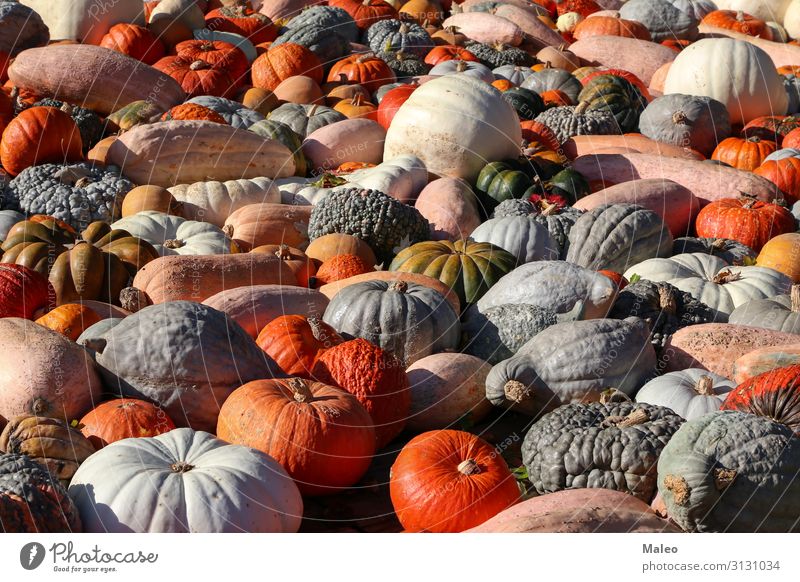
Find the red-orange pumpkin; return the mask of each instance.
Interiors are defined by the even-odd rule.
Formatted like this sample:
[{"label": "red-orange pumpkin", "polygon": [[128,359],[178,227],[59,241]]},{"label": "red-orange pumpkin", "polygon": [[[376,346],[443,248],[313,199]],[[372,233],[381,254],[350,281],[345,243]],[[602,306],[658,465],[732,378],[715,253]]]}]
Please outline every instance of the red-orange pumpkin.
[{"label": "red-orange pumpkin", "polygon": [[101,403],[83,417],[78,424],[81,432],[93,445],[98,450],[114,442],[128,438],[153,437],[167,432],[175,428],[175,424],[163,409],[146,401],[129,398],[122,398]]},{"label": "red-orange pumpkin", "polygon": [[698,215],[695,224],[696,232],[700,237],[733,239],[748,246],[757,252],[774,236],[795,231],[795,219],[787,209],[781,206],[747,197],[722,199],[712,202],[702,209]]},{"label": "red-orange pumpkin", "polygon": [[392,120],[400,107],[420,85],[414,84],[405,84],[389,90],[384,94],[377,111],[376,119],[381,126],[388,130]]},{"label": "red-orange pumpkin", "polygon": [[574,104],[569,96],[561,90],[549,90],[540,94],[545,105],[549,107],[570,106]]},{"label": "red-orange pumpkin", "polygon": [[741,137],[757,137],[763,140],[773,141],[779,144],[792,131],[800,126],[800,119],[793,116],[762,116],[751,121],[742,128]]},{"label": "red-orange pumpkin", "polygon": [[728,10],[715,10],[706,15],[700,22],[705,25],[731,30],[743,34],[750,36],[759,37],[768,40],[772,40],[772,33],[766,22],[742,11]]},{"label": "red-orange pumpkin", "polygon": [[364,118],[376,121],[377,111],[377,107],[361,94],[357,94],[353,97],[339,100],[334,107],[335,110],[352,119],[357,118]]},{"label": "red-orange pumpkin", "polygon": [[369,272],[374,270],[370,265],[355,254],[342,254],[331,258],[321,264],[317,272],[315,278],[315,286],[318,287],[357,275]]},{"label": "red-orange pumpkin", "polygon": [[40,310],[45,311],[54,307],[56,303],[56,295],[54,289],[45,276],[25,266],[5,263],[0,263],[0,318],[11,317],[23,318],[32,320]]},{"label": "red-orange pumpkin", "polygon": [[752,171],[763,163],[764,159],[777,149],[776,143],[768,140],[763,140],[758,137],[741,138],[735,137],[729,137],[719,143],[711,155],[711,159],[724,162],[733,167],[741,170]]},{"label": "red-orange pumpkin", "polygon": [[787,426],[800,436],[800,365],[794,365],[786,367],[777,368],[747,379],[730,393],[722,406],[722,410],[736,410],[748,413],[767,417]]},{"label": "red-orange pumpkin", "polygon": [[59,306],[40,317],[35,322],[63,335],[72,341],[76,341],[86,328],[101,320],[100,315],[89,307],[81,304],[67,303]]},{"label": "red-orange pumpkin", "polygon": [[547,126],[534,120],[521,121],[521,124],[523,141],[530,143],[537,142],[547,148],[548,150],[557,151],[561,149],[560,143],[555,133]]},{"label": "red-orange pumpkin", "polygon": [[390,4],[382,0],[328,0],[327,5],[340,8],[346,11],[355,21],[359,29],[365,30],[377,21],[398,18],[397,10]]},{"label": "red-orange pumpkin", "polygon": [[593,0],[553,0],[555,4],[556,10],[559,16],[569,12],[576,12],[582,16],[586,17],[603,9],[598,3]]},{"label": "red-orange pumpkin", "polygon": [[255,11],[249,7],[238,5],[228,6],[212,10],[206,14],[206,27],[210,30],[236,33],[250,39],[251,43],[256,44],[273,41],[277,36],[277,30],[268,16]]},{"label": "red-orange pumpkin", "polygon": [[313,370],[313,376],[319,381],[339,387],[355,395],[370,414],[374,423],[378,449],[382,448],[401,432],[405,425],[411,401],[407,376],[401,362],[392,355],[362,338],[358,338],[335,346],[320,354]]},{"label": "red-orange pumpkin", "polygon": [[217,426],[217,436],[230,443],[244,445],[263,451],[278,461],[296,482],[302,494],[309,495],[332,493],[355,484],[367,470],[375,451],[375,436],[370,416],[356,398],[344,391],[331,386],[298,378],[271,380],[259,380],[248,383],[234,391],[222,405]]},{"label": "red-orange pumpkin", "polygon": [[130,56],[147,64],[152,65],[165,55],[165,48],[160,39],[147,28],[135,24],[121,23],[111,27],[101,40],[100,46],[114,50]]},{"label": "red-orange pumpkin", "polygon": [[178,82],[189,97],[194,97],[204,95],[227,97],[233,94],[236,89],[236,85],[232,77],[227,71],[215,68],[210,64],[202,60],[189,61],[176,56],[169,56],[163,58],[153,65],[157,69],[169,75]]},{"label": "red-orange pumpkin", "polygon": [[198,120],[215,122],[216,123],[227,124],[224,118],[217,112],[207,107],[193,103],[184,103],[171,108],[161,116],[161,121],[180,120]]},{"label": "red-orange pumpkin", "polygon": [[290,77],[300,75],[309,77],[319,84],[323,79],[322,67],[318,58],[314,53],[304,46],[293,43],[285,43],[271,48],[256,58],[252,65],[251,72],[252,84],[256,87],[272,91],[283,81]]},{"label": "red-orange pumpkin", "polygon": [[81,137],[77,126],[69,114],[54,107],[37,106],[24,110],[8,124],[3,132],[0,144],[0,163],[9,174],[14,175],[31,166],[48,162],[61,163],[81,160],[83,158]]},{"label": "red-orange pumpkin", "polygon": [[765,162],[755,169],[754,173],[767,179],[774,183],[783,191],[786,202],[791,205],[800,199],[800,158],[792,157],[775,160],[770,160]]},{"label": "red-orange pumpkin", "polygon": [[454,430],[439,430],[420,434],[404,446],[391,469],[390,494],[395,513],[407,532],[460,532],[481,524],[518,501],[520,492],[515,479],[502,457],[493,446],[473,434]]},{"label": "red-orange pumpkin", "polygon": [[311,379],[311,372],[317,359],[322,352],[344,341],[338,333],[318,317],[307,318],[301,315],[284,315],[273,320],[262,329],[257,337],[256,342],[279,366],[288,375]]},{"label": "red-orange pumpkin", "polygon": [[353,54],[338,61],[331,69],[326,80],[330,82],[337,81],[343,73],[350,81],[364,86],[372,94],[383,85],[395,82],[396,78],[395,74],[385,61],[371,54]]},{"label": "red-orange pumpkin", "polygon": [[475,55],[466,48],[454,45],[442,45],[432,48],[425,57],[424,62],[429,65],[434,66],[439,63],[454,60],[471,61],[475,62],[479,60]]},{"label": "red-orange pumpkin", "polygon": [[784,137],[780,147],[784,148],[791,148],[800,149],[800,128],[791,131]]},{"label": "red-orange pumpkin", "polygon": [[177,44],[175,48],[176,53],[179,58],[192,62],[196,60],[201,60],[209,64],[214,68],[223,70],[228,73],[238,86],[245,82],[250,65],[244,52],[233,44],[222,41],[194,40],[186,40]]}]

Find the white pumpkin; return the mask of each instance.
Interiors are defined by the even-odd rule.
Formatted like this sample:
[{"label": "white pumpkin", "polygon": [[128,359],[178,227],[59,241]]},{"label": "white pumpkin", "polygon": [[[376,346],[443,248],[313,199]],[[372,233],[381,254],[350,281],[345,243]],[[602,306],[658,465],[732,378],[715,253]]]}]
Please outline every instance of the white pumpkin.
[{"label": "white pumpkin", "polygon": [[156,250],[161,256],[172,255],[198,255],[227,254],[232,251],[232,242],[219,227],[207,222],[192,221],[176,216],[169,215],[155,211],[144,211],[121,219],[111,224],[112,228],[125,230],[132,235],[143,239],[152,244]]},{"label": "white pumpkin", "polygon": [[385,136],[384,161],[406,154],[416,155],[424,162],[429,172],[440,176],[461,177],[473,182],[487,162],[517,157],[521,150],[521,129],[518,116],[512,106],[503,99],[499,91],[483,82],[460,75],[448,75],[423,83],[399,108]]},{"label": "white pumpkin", "polygon": [[157,437],[124,439],[111,444],[92,455],[81,465],[72,480],[68,491],[78,510],[85,531],[93,533],[242,533],[293,533],[298,530],[302,519],[303,503],[297,486],[278,462],[263,452],[247,447],[229,444],[208,433],[180,427]]},{"label": "white pumpkin", "polygon": [[203,10],[195,0],[160,0],[150,14],[149,23],[154,23],[161,19],[179,22],[191,30],[200,29],[205,27],[205,20]]},{"label": "white pumpkin", "polygon": [[642,278],[657,282],[667,282],[686,292],[716,311],[717,322],[727,322],[728,317],[736,307],[754,299],[761,299],[790,292],[792,282],[789,277],[771,268],[751,266],[731,266],[722,259],[713,255],[701,253],[686,253],[667,258],[650,259],[633,266],[624,275],[629,279],[635,274]]},{"label": "white pumpkin", "polygon": [[474,78],[490,84],[495,80],[494,75],[491,69],[479,62],[475,61],[454,60],[456,59],[438,63],[429,71],[429,75],[434,76],[459,75]]},{"label": "white pumpkin", "polygon": [[559,256],[559,250],[557,245],[553,240],[546,226],[535,221],[530,216],[507,216],[507,217],[489,219],[472,231],[470,238],[477,242],[489,242],[507,251],[516,257],[520,264],[541,260],[556,260]]},{"label": "white pumpkin", "polygon": [[791,38],[796,39],[800,38],[800,0],[792,0],[788,5],[783,18],[782,23],[785,30]]},{"label": "white pumpkin", "polygon": [[771,59],[765,51],[747,42],[730,38],[707,38],[692,44],[679,53],[668,72],[664,87],[664,95],[675,93],[711,97],[725,104],[729,112],[732,124],[744,124],[760,116],[785,114],[788,106],[788,96],[781,77],[777,72]]},{"label": "white pumpkin", "polygon": [[718,9],[718,5],[710,0],[666,0],[671,4],[694,19],[700,21],[708,14],[713,11]]},{"label": "white pumpkin", "polygon": [[557,30],[562,33],[571,33],[584,18],[582,15],[576,12],[566,12],[558,17],[556,24]]},{"label": "white pumpkin", "polygon": [[774,21],[781,22],[787,9],[793,0],[715,0],[718,9],[740,11],[765,21]]},{"label": "white pumpkin", "polygon": [[28,6],[37,12],[49,29],[51,41],[58,40],[77,40],[87,44],[99,44],[102,38],[115,23],[129,23],[144,24],[144,20],[141,0],[113,0],[105,2],[94,0],[58,0],[57,6],[52,0],[20,0],[21,4]]},{"label": "white pumpkin", "polygon": [[265,202],[272,203],[280,203],[281,196],[277,186],[270,178],[253,178],[224,181],[209,181],[178,185],[168,188],[175,199],[183,203],[183,217],[189,220],[207,222],[222,227],[230,214],[245,205]]},{"label": "white pumpkin", "polygon": [[687,420],[691,420],[720,409],[728,394],[735,388],[736,383],[707,370],[696,368],[690,368],[681,371],[669,372],[650,381],[641,388],[636,395],[635,401],[669,408]]}]

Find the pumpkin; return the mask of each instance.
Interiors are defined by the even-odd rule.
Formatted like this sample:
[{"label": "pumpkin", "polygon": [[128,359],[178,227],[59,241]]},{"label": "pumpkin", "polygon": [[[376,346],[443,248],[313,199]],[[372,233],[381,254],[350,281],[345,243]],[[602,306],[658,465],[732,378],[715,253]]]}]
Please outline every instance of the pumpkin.
[{"label": "pumpkin", "polygon": [[593,36],[615,36],[639,39],[647,41],[651,40],[649,31],[645,25],[640,22],[633,20],[628,20],[606,16],[592,16],[594,17],[582,20],[576,25],[572,32],[573,36],[576,40]]},{"label": "pumpkin", "polygon": [[551,236],[546,225],[541,223],[526,216],[506,216],[506,217],[490,219],[479,226],[471,233],[470,238],[478,243],[489,243],[512,254],[520,264],[540,260],[553,260],[558,258],[559,254],[558,246]]},{"label": "pumpkin", "polygon": [[228,124],[237,129],[247,129],[254,124],[265,119],[260,113],[247,108],[240,103],[226,98],[207,95],[194,97],[187,102],[204,106],[220,114]]},{"label": "pumpkin", "polygon": [[722,260],[729,264],[736,265],[752,264],[756,257],[756,253],[748,247],[734,240],[721,238],[711,238],[684,237],[674,239],[673,244],[673,255],[688,253],[704,253],[720,257]]},{"label": "pumpkin", "polygon": [[296,276],[297,280],[297,284],[301,287],[309,287],[309,281],[315,274],[317,270],[316,264],[302,251],[284,244],[277,245],[263,245],[253,248],[250,252],[273,254],[286,264]]},{"label": "pumpkin", "polygon": [[37,316],[37,312],[46,311],[55,306],[55,291],[45,276],[23,265],[1,263],[0,268],[0,319],[10,317],[32,319]]},{"label": "pumpkin", "polygon": [[381,126],[388,130],[394,117],[402,104],[408,99],[418,86],[411,84],[394,87],[383,96],[377,110],[376,119]]},{"label": "pumpkin", "polygon": [[228,42],[203,40],[189,40],[178,43],[173,49],[179,58],[191,62],[198,60],[208,63],[212,67],[226,72],[237,87],[245,82],[250,64],[244,52],[236,46]]},{"label": "pumpkin", "polygon": [[[185,101],[185,94],[180,85],[166,74],[137,60],[107,48],[83,44],[69,45],[65,44],[32,49],[20,53],[9,68],[9,78],[17,86],[33,92],[38,95],[45,95],[92,110],[101,115],[107,115],[120,108],[136,101],[145,100],[155,105],[162,111]],[[81,63],[80,67],[64,66],[69,63]],[[104,83],[95,83],[98,78],[104,79]],[[154,92],[153,87],[158,87],[160,91]]]},{"label": "pumpkin", "polygon": [[18,223],[25,220],[25,215],[19,212],[12,210],[0,210],[0,239],[4,241],[6,240],[9,230]]},{"label": "pumpkin", "polygon": [[144,240],[151,244],[157,253],[162,256],[175,255],[197,255],[226,254],[232,251],[232,243],[219,227],[209,223],[187,220],[179,216],[168,215],[155,211],[144,211],[112,223],[112,228],[126,231],[132,235]]},{"label": "pumpkin", "polygon": [[135,187],[127,193],[123,201],[121,209],[121,216],[125,218],[144,211],[154,211],[177,216],[182,216],[182,204],[175,199],[167,189],[159,186],[146,185]]},{"label": "pumpkin", "polygon": [[286,244],[293,247],[302,249],[308,244],[309,236],[309,222],[312,211],[311,207],[286,204],[260,203],[243,206],[229,215],[222,230],[230,236],[241,250],[248,251],[255,247],[267,244]]},{"label": "pumpkin", "polygon": [[374,164],[380,163],[384,157],[388,160],[407,152],[400,152],[396,154],[384,153],[382,149],[386,134],[386,130],[373,119],[347,119],[327,125],[308,135],[303,143],[302,150],[314,171],[329,170],[337,167],[343,162],[362,162]]},{"label": "pumpkin", "polygon": [[68,114],[54,107],[32,107],[22,112],[10,122],[3,132],[0,144],[0,160],[5,170],[14,176],[30,166],[50,162],[65,162],[81,160],[83,147],[81,137],[76,124]]},{"label": "pumpkin", "polygon": [[668,38],[675,38],[689,40],[695,40],[698,35],[698,20],[674,6],[669,0],[631,0],[620,8],[619,12],[620,18],[637,21],[643,24],[648,28],[652,41],[659,42]]},{"label": "pumpkin", "polygon": [[480,60],[466,48],[461,46],[445,44],[437,46],[431,49],[425,56],[424,62],[429,65],[434,66],[440,63],[452,60],[473,61]]},{"label": "pumpkin", "polygon": [[800,363],[800,356],[797,344],[787,344],[783,345],[769,346],[753,350],[742,355],[736,359],[731,376],[735,382],[742,383],[751,378],[777,368],[795,365]]},{"label": "pumpkin", "polygon": [[160,39],[145,27],[134,24],[121,23],[113,25],[99,42],[100,46],[114,50],[143,62],[148,65],[152,65],[164,56],[165,50],[164,46]]},{"label": "pumpkin", "polygon": [[398,13],[392,5],[382,0],[330,0],[327,5],[340,8],[344,10],[352,17],[359,29],[364,30],[368,29],[372,24],[378,21],[397,18]]},{"label": "pumpkin", "polygon": [[[106,121],[110,128],[118,128],[120,133],[128,130],[135,126],[152,122],[159,120],[169,107],[163,109],[155,104],[144,100],[138,100],[117,109],[107,117]],[[107,142],[109,144],[103,149],[107,150],[111,143],[116,140],[116,136],[111,136],[98,143],[95,149],[98,149]],[[105,141],[110,139],[110,142]]]},{"label": "pumpkin", "polygon": [[319,381],[345,390],[356,397],[368,412],[375,427],[375,440],[377,449],[383,448],[403,430],[407,421],[411,398],[408,381],[403,364],[389,352],[361,338],[357,338],[333,346],[322,351],[318,356],[312,370],[312,376]]},{"label": "pumpkin", "polygon": [[695,224],[697,234],[702,237],[734,239],[758,252],[774,236],[795,231],[795,219],[786,208],[775,204],[767,203],[749,197],[740,197],[717,200],[703,208],[698,215]]},{"label": "pumpkin", "polygon": [[322,66],[316,55],[306,47],[295,43],[284,43],[270,48],[267,52],[260,55],[252,64],[251,71],[252,83],[256,87],[272,91],[276,89],[281,82],[295,75],[301,75],[309,77],[318,83],[322,83]]},{"label": "pumpkin", "polygon": [[520,493],[514,478],[505,462],[492,446],[475,435],[456,430],[438,430],[418,435],[403,447],[391,469],[390,494],[395,512],[406,531],[459,532],[474,527],[517,502]]},{"label": "pumpkin", "polygon": [[719,410],[724,404],[730,393],[736,386],[734,382],[708,371],[695,368],[690,368],[685,370],[668,373],[649,381],[637,392],[635,400],[639,403],[645,403],[656,406],[669,408],[686,420],[691,420]]},{"label": "pumpkin", "polygon": [[303,494],[312,495],[331,493],[355,484],[366,471],[375,450],[375,432],[369,415],[355,397],[343,391],[318,382],[308,382],[299,378],[290,378],[286,380],[264,380],[251,382],[236,390],[226,401],[221,410],[217,430],[218,435],[226,441],[251,447],[264,451],[284,466]]},{"label": "pumpkin", "polygon": [[800,468],[800,444],[790,429],[767,418],[731,411],[718,411],[685,423],[663,450],[658,465],[658,489],[671,519],[688,532],[789,532],[797,530],[797,511],[792,502],[800,492],[800,485],[792,477]]},{"label": "pumpkin", "polygon": [[248,87],[237,98],[241,101],[244,106],[261,114],[267,116],[280,105],[279,101],[273,92],[257,87]]},{"label": "pumpkin", "polygon": [[[19,415],[32,415],[62,418],[68,421],[79,418],[99,399],[101,389],[99,376],[91,359],[84,349],[60,334],[35,323],[13,317],[0,318],[0,328],[3,332],[1,356],[4,373],[0,385],[0,415],[9,419]],[[31,374],[30,370],[38,370],[37,374]]]},{"label": "pumpkin", "polygon": [[161,59],[154,64],[154,68],[168,75],[178,82],[188,97],[193,97],[202,95],[225,96],[231,95],[237,86],[235,81],[231,74],[201,59],[183,58],[179,56],[169,56]]},{"label": "pumpkin", "polygon": [[[656,355],[649,341],[649,328],[643,320],[632,317],[624,320],[604,319],[558,323],[541,331],[519,349],[514,356],[494,366],[486,379],[486,398],[494,404],[533,416],[551,411],[570,402],[597,402],[605,388],[613,387],[630,396],[648,380],[656,367]],[[618,355],[610,362],[609,350],[614,350]]]},{"label": "pumpkin", "polygon": [[455,240],[468,237],[481,222],[475,195],[469,185],[463,180],[451,178],[440,178],[429,183],[420,193],[413,205],[430,224],[430,237],[434,240]]},{"label": "pumpkin", "polygon": [[92,444],[75,429],[69,426],[64,420],[30,415],[22,415],[10,419],[0,435],[0,451],[6,453],[25,454],[44,466],[54,478],[59,480],[63,486],[67,486],[81,463],[85,461],[94,451]]},{"label": "pumpkin", "polygon": [[127,132],[112,144],[109,150],[109,161],[121,167],[126,176],[139,183],[145,183],[167,187],[177,184],[211,180],[221,180],[261,177],[283,177],[292,175],[295,170],[291,152],[276,140],[268,140],[248,131],[214,123],[199,121],[171,121],[141,126]]},{"label": "pumpkin", "polygon": [[[605,109],[586,110],[587,104],[575,106],[561,106],[548,109],[536,117],[535,121],[548,127],[556,136],[561,144],[574,136],[581,135],[596,135],[619,134],[621,130],[612,112]],[[528,86],[530,78],[523,84]]]},{"label": "pumpkin", "polygon": [[192,221],[207,222],[219,227],[223,226],[230,215],[238,209],[250,204],[279,202],[280,196],[277,188],[272,181],[262,178],[231,180],[222,182],[218,181],[204,181],[191,184],[181,184],[169,188],[170,193],[182,206],[182,217]]},{"label": "pumpkin", "polygon": [[358,255],[344,254],[332,258],[322,263],[313,279],[314,287],[321,286],[354,276],[370,272],[372,270]]},{"label": "pumpkin", "polygon": [[665,446],[684,422],[682,418],[666,407],[627,402],[599,403],[568,404],[540,418],[527,433],[522,444],[522,454],[529,480],[540,495],[573,488],[599,488],[614,489],[628,493],[644,501],[652,499],[656,489],[656,463]]},{"label": "pumpkin", "polygon": [[770,239],[762,248],[756,260],[756,265],[774,269],[788,276],[795,283],[800,283],[800,266],[795,259],[800,243],[800,235],[796,233],[788,233],[778,235]]},{"label": "pumpkin", "polygon": [[50,39],[50,30],[37,10],[21,3],[9,2],[0,6],[0,24],[3,30],[3,34],[0,38],[0,50],[12,56],[26,49],[47,44]]},{"label": "pumpkin", "polygon": [[757,137],[739,138],[731,137],[723,140],[719,143],[712,154],[711,159],[723,162],[731,166],[742,170],[751,171],[760,166],[767,156],[778,149],[774,141],[761,140]]},{"label": "pumpkin", "polygon": [[363,118],[377,121],[377,107],[366,99],[361,95],[356,95],[355,97],[341,100],[335,105],[334,109],[342,113],[350,119],[359,118]]},{"label": "pumpkin", "polygon": [[307,317],[300,315],[283,315],[274,319],[261,329],[255,342],[270,356],[287,375],[310,379],[312,370],[317,359],[325,350],[344,341],[334,329],[315,316]]},{"label": "pumpkin", "polygon": [[97,451],[114,442],[128,438],[135,438],[152,437],[172,430],[176,427],[173,422],[160,407],[143,400],[128,398],[109,400],[99,404],[80,419],[77,429],[89,440]]},{"label": "pumpkin", "polygon": [[364,44],[368,45],[373,52],[377,53],[386,52],[395,53],[399,51],[413,54],[421,58],[434,46],[433,41],[424,28],[413,22],[390,19],[376,22],[370,25],[364,33]]},{"label": "pumpkin", "polygon": [[94,311],[88,307],[78,304],[63,304],[36,320],[37,323],[60,333],[72,341],[76,341],[85,329],[97,322],[102,318]]},{"label": "pumpkin", "polygon": [[208,121],[225,124],[226,122],[224,118],[216,112],[208,108],[201,105],[190,103],[186,103],[174,107],[162,115],[160,121],[185,120],[193,120]]},{"label": "pumpkin", "polygon": [[350,254],[358,256],[364,263],[372,268],[376,263],[375,255],[369,245],[361,239],[352,235],[337,233],[326,234],[311,241],[305,251],[307,256],[320,264],[338,255],[345,254]]},{"label": "pumpkin", "polygon": [[443,61],[435,66],[429,71],[429,75],[438,77],[443,76],[454,76],[456,75],[476,79],[488,84],[494,81],[494,77],[491,68],[479,62],[457,60]]},{"label": "pumpkin", "polygon": [[656,141],[682,147],[689,147],[698,151],[707,156],[713,152],[718,142],[727,138],[731,134],[730,117],[725,105],[709,97],[674,94],[669,94],[655,99],[648,104],[639,118],[639,131],[644,135]]},{"label": "pumpkin", "polygon": [[747,35],[760,37],[769,40],[773,40],[771,31],[766,22],[742,11],[726,10],[716,10],[707,14],[701,21],[704,25],[731,30]]},{"label": "pumpkin", "polygon": [[788,102],[788,95],[771,59],[762,49],[743,41],[727,38],[707,38],[694,43],[678,54],[667,75],[664,93],[678,93],[711,97],[726,105],[732,124],[742,124],[764,115],[784,115]]},{"label": "pumpkin", "polygon": [[796,315],[800,308],[800,285],[793,283],[790,294],[773,296],[767,299],[755,299],[741,305],[734,310],[728,319],[729,323],[739,324],[785,332],[796,333],[800,332],[800,318]]},{"label": "pumpkin", "polygon": [[285,123],[302,138],[327,125],[346,119],[344,115],[335,111],[331,108],[319,105],[297,104],[286,103],[275,109],[269,115],[269,119]]},{"label": "pumpkin", "polygon": [[245,37],[255,44],[273,41],[277,36],[277,31],[270,18],[245,6],[239,5],[225,6],[207,12],[205,16],[205,27],[211,30],[218,30],[235,33]]},{"label": "pumpkin", "polygon": [[[295,484],[277,461],[257,450],[224,442],[207,433],[184,428],[153,437],[123,440],[113,443],[99,451],[83,464],[72,481],[69,492],[78,509],[87,532],[204,532],[208,533],[239,532],[295,532],[299,529],[303,508],[302,498]],[[138,492],[135,501],[118,493],[127,486]],[[205,507],[213,504],[215,511],[192,512],[189,507]],[[163,484],[159,489],[151,487],[152,478]]]},{"label": "pumpkin", "polygon": [[793,365],[777,368],[749,378],[734,388],[722,406],[722,410],[733,410],[765,417],[775,422],[785,425],[797,435],[800,431],[800,423],[798,419],[797,410],[800,405],[800,393],[798,389],[797,377],[800,372],[800,366]]},{"label": "pumpkin", "polygon": [[792,204],[800,200],[800,158],[791,157],[788,157],[777,160],[771,160],[765,161],[759,166],[753,170],[754,174],[761,176],[771,181],[783,192],[786,202]]},{"label": "pumpkin", "polygon": [[623,133],[633,131],[638,127],[639,117],[647,104],[647,97],[643,92],[647,89],[637,87],[633,82],[620,75],[610,73],[606,74],[590,75],[584,79],[585,85],[578,96],[578,111],[590,111],[601,110],[611,112],[619,125],[620,129]]},{"label": "pumpkin", "polygon": [[779,144],[789,133],[800,126],[800,120],[794,117],[788,116],[763,116],[753,120],[743,127],[741,133],[742,137],[758,137],[763,140],[773,141]]}]

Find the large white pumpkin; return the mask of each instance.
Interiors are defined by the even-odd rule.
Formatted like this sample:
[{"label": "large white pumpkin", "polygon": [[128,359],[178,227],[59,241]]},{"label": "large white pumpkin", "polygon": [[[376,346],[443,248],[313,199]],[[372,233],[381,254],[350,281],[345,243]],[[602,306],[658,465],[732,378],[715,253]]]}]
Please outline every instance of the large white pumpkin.
[{"label": "large white pumpkin", "polygon": [[97,0],[42,0],[20,0],[20,2],[36,11],[49,28],[51,40],[79,40],[88,44],[99,44],[102,38],[115,23],[129,23],[144,24],[143,4],[141,0],[109,0],[104,2]]},{"label": "large white pumpkin", "polygon": [[762,20],[781,22],[789,4],[794,0],[715,0],[718,9],[725,10],[729,10],[742,11]]},{"label": "large white pumpkin", "polygon": [[296,485],[279,463],[263,452],[247,447],[229,444],[208,433],[187,428],[179,428],[153,438],[132,438],[115,442],[92,455],[80,466],[70,484],[69,494],[78,509],[85,532],[95,533],[180,533],[187,532],[210,533],[294,533],[299,529],[303,510],[303,502]]},{"label": "large white pumpkin", "polygon": [[496,89],[485,83],[462,75],[454,75],[437,78],[421,85],[398,110],[386,135],[384,154],[384,161],[406,154],[413,154],[422,159],[429,171],[437,175],[461,178],[474,182],[482,167],[488,162],[517,157],[521,148],[521,130],[517,114]]},{"label": "large white pumpkin", "polygon": [[728,38],[712,38],[700,40],[681,51],[670,68],[664,85],[664,94],[676,93],[711,97],[726,105],[733,124],[745,123],[760,116],[785,114],[788,106],[788,95],[771,59],[765,51],[747,42]]},{"label": "large white pumpkin", "polygon": [[800,0],[791,0],[787,6],[782,23],[785,30],[790,37],[794,39],[800,38]]}]

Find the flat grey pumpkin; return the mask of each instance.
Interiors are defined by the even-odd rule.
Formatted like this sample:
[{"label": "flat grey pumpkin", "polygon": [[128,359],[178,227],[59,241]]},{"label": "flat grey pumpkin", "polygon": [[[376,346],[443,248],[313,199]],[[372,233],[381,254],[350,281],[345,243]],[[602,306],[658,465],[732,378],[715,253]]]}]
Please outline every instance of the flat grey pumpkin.
[{"label": "flat grey pumpkin", "polygon": [[694,149],[709,157],[718,143],[731,135],[730,116],[724,104],[710,97],[679,94],[675,93],[656,98],[648,104],[639,119],[639,131],[645,136],[658,142]]},{"label": "flat grey pumpkin", "polygon": [[736,383],[707,370],[696,368],[690,368],[685,370],[670,372],[649,381],[636,394],[635,401],[669,408],[688,421],[716,411],[720,408],[730,392],[736,387]]},{"label": "flat grey pumpkin", "polygon": [[658,462],[658,490],[672,520],[689,532],[787,533],[800,531],[800,441],[789,428],[766,417],[734,411],[718,411],[685,423],[665,447]]},{"label": "flat grey pumpkin", "polygon": [[654,495],[657,484],[657,462],[664,448],[683,423],[683,419],[668,408],[630,402],[612,403],[576,403],[563,406],[544,416],[533,425],[526,435],[522,447],[523,461],[527,469],[529,480],[540,495],[569,489],[602,488],[626,492],[648,503]]},{"label": "flat grey pumpkin", "polygon": [[189,426],[194,429],[215,432],[220,407],[231,392],[248,381],[283,376],[278,367],[243,329],[225,314],[205,305],[187,301],[176,301],[149,306],[125,318],[106,335],[105,345],[96,346],[96,359],[107,389],[114,394],[147,400],[160,404],[178,426]]},{"label": "flat grey pumpkin", "polygon": [[646,26],[653,42],[659,43],[664,40],[677,39],[693,41],[698,38],[699,32],[698,27],[699,21],[692,15],[679,9],[667,0],[629,0],[619,9],[619,15],[622,19],[638,21]]},{"label": "flat grey pumpkin", "polygon": [[763,299],[754,299],[736,307],[729,316],[728,323],[756,327],[789,333],[800,334],[800,285],[794,283],[789,294],[778,295]]},{"label": "flat grey pumpkin", "polygon": [[470,238],[477,242],[489,242],[507,251],[516,257],[518,262],[522,264],[534,261],[559,259],[559,249],[552,239],[546,226],[529,217],[517,216],[506,217],[490,219],[480,225],[470,234]]},{"label": "flat grey pumpkin", "polygon": [[647,324],[639,318],[629,318],[624,320],[601,319],[561,323],[548,327],[520,348],[516,355],[495,365],[487,377],[486,386],[486,398],[495,405],[508,407],[532,416],[548,412],[566,403],[597,401],[605,389],[614,388],[630,397],[653,375],[656,365],[656,354],[649,340],[649,330]]},{"label": "flat grey pumpkin", "polygon": [[380,281],[375,280],[349,285],[338,292],[330,302],[322,319],[343,335],[363,338],[390,352],[407,366],[428,355],[449,350],[457,350],[461,338],[460,322],[454,309],[442,295],[429,287],[413,283]]},{"label": "flat grey pumpkin", "polygon": [[350,42],[358,42],[360,33],[354,20],[350,14],[342,8],[329,6],[312,6],[303,10],[289,20],[285,28],[290,30],[311,25],[322,29],[326,29],[330,32],[338,35]]},{"label": "flat grey pumpkin", "polygon": [[654,212],[634,204],[610,204],[597,207],[585,213],[578,218],[570,231],[566,260],[578,265],[596,270],[610,270],[622,273],[631,266],[647,259],[658,257],[670,257],[672,249],[673,239],[663,219]]},{"label": "flat grey pumpkin", "polygon": [[494,210],[492,218],[502,218],[512,216],[527,216],[537,223],[546,227],[557,250],[559,259],[565,259],[569,233],[576,221],[584,211],[568,206],[559,208],[558,205],[553,204],[546,206],[543,210],[539,205],[524,199],[510,199],[502,201]]},{"label": "flat grey pumpkin", "polygon": [[568,71],[557,68],[546,68],[529,75],[527,75],[521,85],[522,88],[529,89],[539,94],[547,91],[556,90],[561,91],[567,95],[573,103],[578,103],[578,96],[584,87],[579,80]]},{"label": "flat grey pumpkin", "polygon": [[245,106],[241,103],[221,97],[204,95],[192,98],[187,102],[198,104],[206,107],[220,114],[230,126],[237,128],[247,129],[254,124],[265,119],[264,115]]}]

